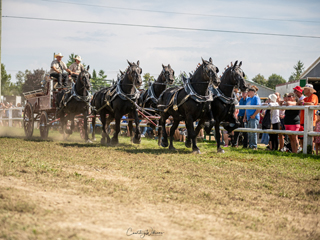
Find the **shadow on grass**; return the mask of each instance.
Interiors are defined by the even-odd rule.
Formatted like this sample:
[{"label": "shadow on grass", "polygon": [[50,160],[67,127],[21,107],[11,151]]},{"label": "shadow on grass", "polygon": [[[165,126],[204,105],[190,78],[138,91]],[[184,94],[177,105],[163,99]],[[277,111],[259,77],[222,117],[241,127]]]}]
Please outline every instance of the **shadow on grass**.
[{"label": "shadow on grass", "polygon": [[163,148],[156,149],[152,148],[141,148],[137,149],[116,149],[127,153],[135,154],[140,153],[145,153],[157,155],[164,154],[192,154],[192,151],[185,149],[177,149],[177,151],[173,151],[166,148],[167,149]]},{"label": "shadow on grass", "polygon": [[65,147],[72,147],[81,148],[86,147],[91,148],[95,147],[96,148],[101,146],[102,145],[91,143],[77,143],[71,142],[73,143],[59,143],[60,146]]}]

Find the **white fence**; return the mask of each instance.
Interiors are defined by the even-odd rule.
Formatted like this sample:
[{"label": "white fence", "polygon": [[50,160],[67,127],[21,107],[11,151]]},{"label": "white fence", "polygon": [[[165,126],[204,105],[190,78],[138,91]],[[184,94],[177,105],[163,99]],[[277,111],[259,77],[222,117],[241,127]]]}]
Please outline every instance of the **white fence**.
[{"label": "white fence", "polygon": [[[0,121],[9,121],[9,127],[12,127],[13,120],[23,120],[23,118],[21,117],[13,117],[13,111],[18,111],[22,112],[24,108],[22,107],[18,107],[16,108],[0,109]],[[8,112],[8,117],[7,115]]]},{"label": "white fence", "polygon": [[[305,110],[304,119],[304,131],[299,131],[277,130],[265,130],[259,129],[239,128],[234,131],[243,132],[265,133],[272,134],[298,135],[302,135],[304,140],[303,143],[303,154],[307,154],[308,145],[312,145],[312,141],[314,136],[320,136],[320,133],[313,131],[313,110],[320,110],[320,105],[312,106],[264,106],[260,105],[250,106],[243,105],[239,106],[236,106],[236,109],[268,109],[273,110],[271,109],[290,110]],[[23,108],[10,108],[4,110],[8,111],[8,117],[3,118],[3,112],[0,116],[0,121],[9,121],[9,127],[12,127],[12,122],[15,120],[23,120],[23,118],[16,118],[18,117],[13,118],[13,110],[23,110]],[[185,128],[185,124],[179,124],[179,128]],[[146,127],[148,124],[140,124],[141,127]],[[127,123],[121,123],[121,126],[127,126]],[[0,111],[4,111],[1,108]]]},{"label": "white fence", "polygon": [[269,130],[241,128],[236,129],[235,131],[244,132],[267,133],[272,134],[277,133],[275,134],[296,135],[302,135],[304,140],[303,143],[303,153],[307,155],[307,151],[308,145],[312,147],[312,141],[314,136],[320,136],[320,133],[316,132],[313,131],[313,116],[314,110],[320,110],[320,105],[312,106],[264,106],[260,105],[250,106],[243,105],[241,106],[236,106],[236,109],[267,109],[274,110],[272,109],[289,110],[303,110],[305,111],[304,116],[304,131],[299,131],[277,130]]}]

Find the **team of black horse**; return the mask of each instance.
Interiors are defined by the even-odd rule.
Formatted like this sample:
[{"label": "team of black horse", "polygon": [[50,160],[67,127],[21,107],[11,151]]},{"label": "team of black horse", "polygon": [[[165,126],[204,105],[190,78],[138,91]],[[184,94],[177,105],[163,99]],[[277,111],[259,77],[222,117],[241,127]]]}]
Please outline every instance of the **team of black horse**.
[{"label": "team of black horse", "polygon": [[[162,65],[162,69],[158,79],[149,86],[148,90],[139,91],[142,81],[141,76],[142,70],[138,63],[127,61],[129,65],[125,72],[122,72],[116,84],[96,92],[89,102],[89,94],[90,86],[89,82],[90,76],[88,69],[82,71],[71,91],[63,91],[58,94],[56,104],[58,106],[57,113],[61,118],[62,130],[70,134],[74,126],[73,119],[76,114],[82,113],[84,117],[85,135],[85,140],[90,142],[86,128],[88,115],[91,108],[93,130],[92,137],[95,141],[95,127],[96,115],[100,114],[100,119],[102,123],[102,132],[101,145],[117,145],[121,120],[124,115],[128,114],[128,125],[132,142],[137,144],[141,143],[141,134],[139,124],[139,113],[149,120],[152,126],[159,125],[158,132],[159,145],[174,150],[173,141],[174,132],[178,128],[180,121],[184,121],[187,129],[186,147],[192,147],[193,153],[201,153],[196,143],[196,137],[201,129],[207,124],[205,130],[210,132],[214,125],[216,138],[220,139],[219,127],[221,123],[229,133],[240,126],[234,115],[235,105],[233,93],[235,86],[243,91],[247,88],[244,79],[245,75],[241,68],[242,62],[237,63],[225,70],[221,78],[218,77],[219,69],[215,66],[211,58],[207,61],[202,59],[202,63],[189,78],[183,77],[184,86],[171,86],[174,82],[174,71],[170,65],[166,66]],[[165,127],[166,121],[170,116],[173,123],[170,130],[170,145],[168,139]],[[109,124],[115,120],[115,130],[112,138],[109,137]],[[72,121],[71,131],[67,132],[64,128],[67,119]],[[218,140],[217,142],[218,153],[223,151]],[[134,137],[132,132],[134,120],[136,126]],[[150,117],[157,115],[161,118],[157,121]],[[198,125],[194,127],[196,120]]]}]

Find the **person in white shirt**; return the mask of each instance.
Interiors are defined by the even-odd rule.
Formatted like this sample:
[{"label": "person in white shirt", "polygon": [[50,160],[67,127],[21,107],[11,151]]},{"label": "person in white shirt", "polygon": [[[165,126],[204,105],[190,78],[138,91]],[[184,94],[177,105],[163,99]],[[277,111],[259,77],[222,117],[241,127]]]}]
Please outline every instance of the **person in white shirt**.
[{"label": "person in white shirt", "polygon": [[58,79],[58,84],[61,88],[62,85],[66,86],[67,84],[68,78],[68,74],[63,72],[63,70],[64,70],[71,74],[71,71],[69,70],[64,62],[62,62],[62,57],[64,56],[60,53],[59,53],[55,55],[56,60],[52,61],[50,71],[50,77],[53,77]]},{"label": "person in white shirt", "polygon": [[[274,130],[279,130],[280,128],[280,116],[279,109],[272,109],[270,112],[270,117],[273,131]],[[279,146],[278,138],[278,134],[269,134],[271,143],[272,145],[272,150],[278,150],[278,144]],[[269,105],[272,106],[279,106],[277,99],[278,98],[276,94],[270,94],[269,97],[270,101]]]},{"label": "person in white shirt", "polygon": [[81,56],[77,55],[74,59],[75,59],[75,62],[70,65],[69,69],[71,72],[71,77],[74,79],[78,78],[77,77],[81,72],[84,68],[83,64],[81,64],[82,58],[81,60]]}]

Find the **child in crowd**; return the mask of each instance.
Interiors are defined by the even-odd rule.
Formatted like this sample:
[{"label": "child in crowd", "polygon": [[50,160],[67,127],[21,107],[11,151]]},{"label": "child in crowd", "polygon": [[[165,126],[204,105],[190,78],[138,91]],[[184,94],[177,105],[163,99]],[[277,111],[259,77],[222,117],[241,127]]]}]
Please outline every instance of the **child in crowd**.
[{"label": "child in crowd", "polygon": [[[317,111],[316,114],[316,119],[317,117],[315,128],[315,132],[320,132],[320,111]],[[318,155],[318,151],[320,144],[320,136],[316,136],[318,137],[314,137],[315,146],[316,150],[316,155]]]}]

